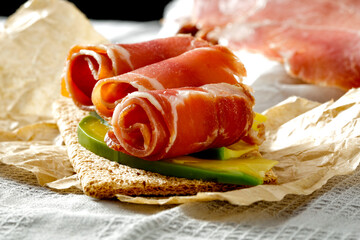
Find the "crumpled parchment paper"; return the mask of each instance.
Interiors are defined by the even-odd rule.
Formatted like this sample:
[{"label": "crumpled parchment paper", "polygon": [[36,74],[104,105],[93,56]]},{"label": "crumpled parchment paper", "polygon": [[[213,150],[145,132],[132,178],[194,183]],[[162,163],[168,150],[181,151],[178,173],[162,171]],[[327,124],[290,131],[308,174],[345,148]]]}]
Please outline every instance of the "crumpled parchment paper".
[{"label": "crumpled parchment paper", "polygon": [[33,0],[27,2],[8,18],[4,26],[0,31],[0,44],[1,48],[0,61],[0,79],[1,83],[0,94],[0,161],[7,164],[11,164],[31,171],[37,176],[39,183],[43,185],[47,183],[73,174],[72,167],[68,161],[65,147],[59,143],[57,125],[52,118],[52,102],[60,96],[60,80],[68,51],[74,44],[96,44],[108,41],[94,30],[86,16],[82,13],[72,4],[66,1],[54,0]]},{"label": "crumpled parchment paper", "polygon": [[55,0],[33,0],[27,2],[23,5],[11,16],[7,20],[3,29],[0,30],[0,43],[1,47],[0,64],[0,77],[1,81],[0,96],[0,117],[2,121],[1,127],[15,128],[15,123],[9,124],[7,120],[15,120],[20,123],[32,123],[44,118],[48,119],[52,118],[51,109],[52,102],[59,97],[60,91],[60,79],[67,54],[71,46],[82,43],[98,43],[107,41],[103,37],[95,31],[84,14],[79,11],[70,2]]},{"label": "crumpled parchment paper", "polygon": [[[57,0],[34,0],[28,2],[13,15],[9,19],[0,34],[0,43],[5,47],[0,58],[0,77],[4,87],[0,91],[1,108],[0,121],[0,162],[27,169],[35,174],[40,184],[57,189],[64,189],[75,186],[79,186],[66,152],[66,147],[62,144],[57,127],[50,115],[52,102],[60,95],[60,80],[67,52],[74,43],[98,43],[107,41],[96,33],[84,15],[71,4]],[[280,161],[274,169],[278,177],[278,185],[263,185],[229,192],[199,193],[195,196],[188,196],[157,198],[132,197],[119,195],[118,199],[122,201],[145,204],[169,204],[199,201],[224,200],[237,205],[248,205],[257,201],[278,201],[288,194],[310,194],[321,187],[333,176],[352,173],[359,165],[360,157],[359,147],[360,137],[359,119],[360,115],[360,89],[354,89],[344,94],[339,90],[303,84],[293,79],[296,83],[283,81],[284,73],[280,65],[273,65],[261,74],[256,70],[265,66],[251,65],[246,56],[242,56],[251,76],[257,74],[249,83],[253,85],[257,102],[263,103],[258,109],[266,110],[265,103],[269,104],[268,95],[277,96],[283,93],[287,99],[263,113],[268,116],[267,126],[267,139],[261,147],[264,157]],[[301,97],[287,97],[293,94],[300,95],[305,88],[309,99]]]}]

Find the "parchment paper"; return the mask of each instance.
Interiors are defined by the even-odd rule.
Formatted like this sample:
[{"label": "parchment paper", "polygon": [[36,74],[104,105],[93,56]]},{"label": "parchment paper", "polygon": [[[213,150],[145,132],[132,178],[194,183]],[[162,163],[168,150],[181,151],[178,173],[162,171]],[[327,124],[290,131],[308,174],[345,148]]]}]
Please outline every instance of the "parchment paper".
[{"label": "parchment paper", "polygon": [[52,102],[60,96],[60,79],[67,54],[72,45],[79,44],[95,44],[108,41],[95,31],[84,14],[68,2],[57,0],[34,0],[27,2],[22,6],[11,16],[7,20],[0,32],[0,44],[1,48],[0,61],[0,79],[1,83],[0,94],[0,161],[7,164],[11,164],[31,171],[37,176],[39,184],[43,185],[47,183],[73,174],[72,167],[67,158],[66,148],[61,143],[57,126],[52,118],[51,111]]},{"label": "parchment paper", "polygon": [[17,12],[8,18],[3,28],[0,32],[0,43],[1,47],[0,64],[0,77],[1,81],[0,96],[0,117],[6,124],[2,124],[6,129],[6,125],[11,129],[17,126],[14,123],[10,124],[6,120],[17,120],[21,123],[31,123],[36,122],[40,119],[51,119],[51,107],[53,100],[58,98],[60,93],[60,79],[67,54],[72,45],[83,43],[98,43],[106,41],[104,37],[95,32],[88,19],[69,2],[57,0],[33,0],[27,2],[17,10]]},{"label": "parchment paper", "polygon": [[[181,203],[199,201],[224,200],[237,205],[247,205],[257,201],[278,201],[288,194],[306,195],[320,188],[333,176],[352,173],[359,164],[359,130],[360,90],[351,90],[339,99],[344,93],[336,89],[326,88],[304,84],[285,75],[281,65],[274,63],[255,55],[238,53],[248,70],[249,76],[245,81],[253,86],[257,104],[257,111],[269,109],[264,112],[268,116],[267,127],[267,141],[260,147],[265,157],[278,160],[280,164],[274,168],[279,177],[279,185],[265,185],[223,193],[200,193],[196,196],[157,198],[149,198],[117,196],[122,201],[145,204],[160,204]],[[0,44],[6,47],[5,53],[0,56],[0,77],[5,87],[0,92],[1,108],[0,161],[26,169],[34,173],[37,177],[39,184],[59,189],[77,186],[76,176],[68,160],[65,146],[61,142],[56,125],[49,114],[52,102],[59,96],[60,78],[67,52],[74,43],[97,43],[107,41],[95,32],[83,14],[77,11],[73,5],[57,0],[37,0],[28,2],[15,15],[10,18],[0,36]],[[309,99],[298,97],[289,97],[292,95],[305,96]],[[268,107],[287,99],[274,107]],[[333,98],[335,101],[326,101]]]}]

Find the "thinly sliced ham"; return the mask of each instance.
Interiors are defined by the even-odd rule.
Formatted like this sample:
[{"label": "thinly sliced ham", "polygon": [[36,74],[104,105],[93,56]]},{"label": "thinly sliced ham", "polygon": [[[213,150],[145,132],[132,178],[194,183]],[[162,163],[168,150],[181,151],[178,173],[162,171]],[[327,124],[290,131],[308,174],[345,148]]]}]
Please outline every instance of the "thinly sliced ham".
[{"label": "thinly sliced ham", "polygon": [[194,49],[186,52],[176,57],[171,58],[118,76],[101,80],[97,82],[93,90],[92,97],[92,101],[98,114],[105,118],[111,117],[114,109],[117,102],[130,93],[136,91],[176,88],[180,87],[193,86],[197,87],[206,84],[224,82],[231,84],[236,84],[242,81],[242,77],[246,75],[246,71],[243,65],[240,61],[228,48],[221,46],[212,46]]},{"label": "thinly sliced ham", "polygon": [[193,13],[190,20],[200,29],[212,29],[225,26],[229,24],[277,22],[278,23],[293,23],[299,25],[323,26],[337,28],[358,29],[360,24],[360,2],[356,0],[335,1],[329,0],[304,0],[300,1],[288,0],[243,0],[239,1],[225,0],[194,0]]},{"label": "thinly sliced ham", "polygon": [[237,86],[225,83],[209,84],[199,87],[189,87],[174,89],[143,91],[134,92],[125,97],[116,107],[111,123],[114,130],[107,133],[106,140],[108,146],[116,150],[147,160],[156,160],[184,155],[216,147],[227,146],[249,136],[254,116],[253,108],[254,100],[248,89],[245,85],[239,84]]},{"label": "thinly sliced ham", "polygon": [[62,85],[62,95],[72,97],[76,105],[85,110],[93,110],[91,99],[91,94],[94,86],[99,79],[111,77],[125,73],[141,67],[167,59],[181,54],[192,49],[211,45],[206,41],[186,35],[178,35],[173,37],[156,39],[144,42],[129,44],[106,44],[93,46],[74,46],[69,52]]},{"label": "thinly sliced ham", "polygon": [[234,50],[247,50],[261,53],[274,60],[284,63],[289,74],[308,83],[326,86],[334,86],[345,90],[360,86],[360,60],[359,43],[360,37],[358,33],[360,29],[360,1],[354,0],[335,1],[329,0],[306,0],[302,1],[286,0],[246,0],[240,1],[218,0],[195,0],[192,18],[192,22],[199,30],[198,35],[210,41],[225,45]]},{"label": "thinly sliced ham", "polygon": [[262,7],[264,2],[263,0],[243,0],[239,1],[227,0],[194,0],[193,5],[191,20],[199,29],[212,29],[220,26],[224,26],[235,21],[244,20],[251,14],[255,11]]},{"label": "thinly sliced ham", "polygon": [[[347,31],[335,29],[320,29],[312,27],[292,25],[275,24],[269,24],[247,26],[241,25],[238,29],[238,33],[242,33],[241,38],[228,38],[227,44],[232,48],[240,49],[238,48],[247,49],[254,52],[259,52],[270,58],[284,63],[285,68],[289,74],[309,83],[326,86],[334,86],[346,90],[355,87],[360,87],[360,55],[358,49],[360,49],[360,35],[354,31]],[[229,34],[233,35],[234,27]]]}]

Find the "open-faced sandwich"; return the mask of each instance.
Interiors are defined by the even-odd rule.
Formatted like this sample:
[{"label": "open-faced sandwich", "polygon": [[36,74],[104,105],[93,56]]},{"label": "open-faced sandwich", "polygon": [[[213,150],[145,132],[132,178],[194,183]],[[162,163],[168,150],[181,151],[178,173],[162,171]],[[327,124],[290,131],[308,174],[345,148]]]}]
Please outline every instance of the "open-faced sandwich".
[{"label": "open-faced sandwich", "polygon": [[227,191],[262,184],[276,183],[276,177],[271,168],[278,162],[262,158],[258,147],[264,140],[264,125],[265,117],[253,111],[255,102],[249,87],[240,82],[247,72],[239,59],[226,47],[213,45],[203,40],[184,35],[178,35],[173,37],[132,44],[112,44],[93,46],[76,46],[71,49],[67,60],[62,83],[62,93],[65,97],[55,104],[54,111],[62,136],[68,148],[70,160],[86,194],[99,198],[110,198],[118,194],[137,196],[191,195],[206,191]]}]

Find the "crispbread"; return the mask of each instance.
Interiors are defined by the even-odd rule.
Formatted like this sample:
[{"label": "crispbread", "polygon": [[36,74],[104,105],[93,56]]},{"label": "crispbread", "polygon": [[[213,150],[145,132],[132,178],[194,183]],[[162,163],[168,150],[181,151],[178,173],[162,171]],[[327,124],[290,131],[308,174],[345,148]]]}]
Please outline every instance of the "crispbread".
[{"label": "crispbread", "polygon": [[[147,171],[133,168],[105,159],[94,154],[83,147],[78,143],[77,136],[77,126],[80,120],[89,113],[78,109],[70,99],[63,98],[54,103],[54,117],[56,120],[63,139],[67,147],[70,160],[77,175],[84,193],[95,198],[113,198],[117,194],[133,196],[158,196],[181,195],[193,195],[199,192],[212,192],[233,190],[243,188],[243,186],[228,184],[221,184],[213,182],[198,180],[191,180],[183,178],[170,177]],[[276,182],[276,175],[271,171],[266,173],[265,183],[272,183]]]}]

